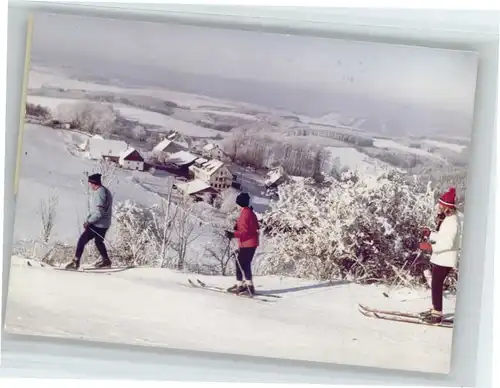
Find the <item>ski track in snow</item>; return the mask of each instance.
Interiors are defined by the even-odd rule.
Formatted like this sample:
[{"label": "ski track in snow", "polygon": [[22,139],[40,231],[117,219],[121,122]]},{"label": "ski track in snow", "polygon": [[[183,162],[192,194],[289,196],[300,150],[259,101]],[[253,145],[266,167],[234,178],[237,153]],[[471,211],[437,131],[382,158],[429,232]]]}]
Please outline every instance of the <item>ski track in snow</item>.
[{"label": "ski track in snow", "polygon": [[[314,283],[296,279],[281,279],[277,277],[256,277],[256,288],[283,296],[274,303],[264,303],[203,290],[186,287],[188,278],[199,278],[207,283],[226,287],[232,285],[233,279],[229,277],[210,277],[185,274],[163,269],[137,269],[111,274],[77,273],[27,266],[25,260],[13,256],[6,328],[9,332],[141,345],[303,360],[447,373],[452,339],[452,330],[441,328],[375,320],[364,317],[357,311],[357,302],[381,308],[420,311],[428,307],[427,293],[419,294],[422,298],[403,302],[397,299],[408,295],[396,294],[387,299],[382,294],[385,288],[341,284],[325,287],[315,287]],[[445,300],[445,312],[454,311],[453,301]]]}]

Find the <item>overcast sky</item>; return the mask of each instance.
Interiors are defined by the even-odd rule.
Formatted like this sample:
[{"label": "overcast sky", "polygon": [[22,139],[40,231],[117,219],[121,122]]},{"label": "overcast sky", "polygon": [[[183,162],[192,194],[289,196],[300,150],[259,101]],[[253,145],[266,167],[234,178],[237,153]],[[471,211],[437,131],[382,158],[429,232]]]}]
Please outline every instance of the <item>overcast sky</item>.
[{"label": "overcast sky", "polygon": [[319,92],[323,99],[331,91],[377,96],[377,98],[417,103],[465,112],[472,112],[477,69],[477,55],[472,53],[391,45],[356,42],[219,29],[95,18],[39,14],[35,18],[35,26],[33,40],[33,60],[57,60],[59,64],[72,63],[79,60],[92,63],[95,68],[123,63],[138,68],[147,73],[149,69],[162,69],[194,74],[274,83],[274,85],[289,85]]}]

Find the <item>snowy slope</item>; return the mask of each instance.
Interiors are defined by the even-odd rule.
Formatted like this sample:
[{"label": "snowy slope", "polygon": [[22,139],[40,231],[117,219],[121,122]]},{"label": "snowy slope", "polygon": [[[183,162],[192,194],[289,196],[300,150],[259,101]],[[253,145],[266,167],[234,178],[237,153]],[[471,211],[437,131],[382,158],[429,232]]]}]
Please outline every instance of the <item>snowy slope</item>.
[{"label": "snowy slope", "polygon": [[326,148],[330,155],[330,164],[333,164],[337,158],[340,162],[340,167],[347,167],[353,170],[359,170],[368,173],[375,173],[381,170],[379,169],[388,166],[384,163],[368,156],[364,154],[353,148],[347,147],[328,147]]},{"label": "snowy slope", "polygon": [[378,148],[384,148],[393,149],[398,151],[402,151],[407,153],[412,154],[423,156],[432,159],[443,159],[439,156],[431,153],[425,150],[409,147],[399,143],[393,140],[383,139],[377,138],[379,139],[374,139],[374,146]]},{"label": "snowy slope", "polygon": [[160,126],[165,131],[175,130],[182,134],[190,136],[205,137],[215,136],[215,135],[220,134],[220,131],[213,130],[170,117],[162,114],[128,106],[116,104],[115,108],[119,110],[122,116],[130,120],[137,121],[141,123]]},{"label": "snowy slope", "polygon": [[[74,243],[80,233],[86,211],[87,202],[85,189],[81,182],[85,171],[95,171],[98,163],[71,154],[67,149],[81,143],[84,136],[74,132],[53,129],[37,125],[25,124],[21,163],[19,191],[17,201],[14,234],[14,243],[21,240],[38,238],[40,230],[40,224],[38,212],[41,200],[48,198],[52,190],[56,188],[59,199],[57,210],[57,217],[53,232],[53,239],[68,243]],[[117,169],[116,177],[110,188],[113,193],[116,202],[129,200],[144,206],[151,206],[159,203],[159,198],[156,192],[165,193],[167,178],[163,176],[153,176],[146,172],[139,172]],[[113,232],[111,228],[109,237],[112,238]],[[148,186],[150,190],[144,189]]]},{"label": "snowy slope", "polygon": [[167,100],[174,100],[182,106],[194,108],[209,105],[220,107],[232,108],[235,105],[229,102],[207,97],[160,89],[154,89],[130,88],[104,84],[82,81],[69,78],[62,74],[58,73],[53,69],[49,69],[39,66],[32,66],[29,76],[29,82],[28,87],[31,89],[37,89],[46,86],[55,87],[67,90],[100,91],[110,92],[118,94],[128,94],[143,95],[160,98]]},{"label": "snowy slope", "polygon": [[[256,288],[283,296],[274,303],[263,303],[185,286],[188,275],[160,269],[135,269],[110,275],[56,271],[50,268],[28,267],[25,261],[14,256],[7,309],[6,328],[8,332],[120,343],[125,343],[292,359],[339,363],[443,373],[447,373],[453,332],[447,329],[375,320],[364,317],[357,312],[357,303],[415,311],[421,311],[429,306],[428,293],[408,295],[392,295],[389,300],[382,296],[383,289],[345,284],[326,286],[296,279],[281,279],[277,277],[260,277],[256,279]],[[226,277],[198,277],[208,283],[229,286],[234,279]],[[454,302],[445,300],[445,312],[452,311]],[[401,298],[413,299],[402,303]]]}]

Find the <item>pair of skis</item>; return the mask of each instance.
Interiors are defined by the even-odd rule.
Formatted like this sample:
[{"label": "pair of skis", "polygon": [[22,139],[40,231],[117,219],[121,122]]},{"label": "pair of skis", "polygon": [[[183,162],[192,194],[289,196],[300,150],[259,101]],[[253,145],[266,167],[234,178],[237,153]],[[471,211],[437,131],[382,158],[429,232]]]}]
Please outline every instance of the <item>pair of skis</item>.
[{"label": "pair of skis", "polygon": [[80,267],[79,269],[75,269],[60,267],[53,267],[53,269],[61,271],[78,272],[83,272],[104,273],[112,273],[121,272],[130,269],[135,268],[134,266],[116,267],[106,267],[100,268],[94,267],[88,266],[90,267]]},{"label": "pair of skis", "polygon": [[406,323],[410,323],[430,326],[434,326],[446,328],[453,328],[453,319],[443,319],[441,323],[436,323],[436,324],[425,322],[419,314],[415,314],[396,311],[382,310],[375,309],[359,304],[358,307],[360,312],[365,316],[378,319],[387,320]]},{"label": "pair of skis", "polygon": [[238,294],[230,292],[226,289],[219,287],[206,284],[197,278],[195,282],[188,278],[188,282],[191,287],[196,288],[202,289],[215,292],[223,293],[245,298],[258,300],[264,302],[273,302],[278,299],[282,297],[278,295],[257,293],[250,295],[247,293],[240,293]]}]

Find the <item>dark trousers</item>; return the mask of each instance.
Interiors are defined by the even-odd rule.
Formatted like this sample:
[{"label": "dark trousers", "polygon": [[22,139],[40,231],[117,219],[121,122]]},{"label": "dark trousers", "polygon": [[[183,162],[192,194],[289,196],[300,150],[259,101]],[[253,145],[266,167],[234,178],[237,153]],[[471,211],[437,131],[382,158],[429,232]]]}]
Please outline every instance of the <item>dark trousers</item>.
[{"label": "dark trousers", "polygon": [[451,270],[451,268],[432,264],[432,270],[431,268],[432,277],[431,284],[432,302],[434,310],[442,312],[443,296],[443,290],[444,282]]},{"label": "dark trousers", "polygon": [[94,242],[97,249],[102,258],[106,261],[110,260],[109,259],[106,247],[104,243],[104,239],[108,229],[106,228],[99,228],[94,226],[90,226],[82,233],[77,243],[75,257],[79,262],[82,255],[85,247],[87,243],[94,239]]},{"label": "dark trousers", "polygon": [[[252,274],[251,265],[254,255],[256,251],[256,248],[240,248],[237,256],[236,271],[236,277],[237,281],[243,281],[243,273],[246,281],[252,281]],[[239,261],[239,266],[238,264]]]}]

